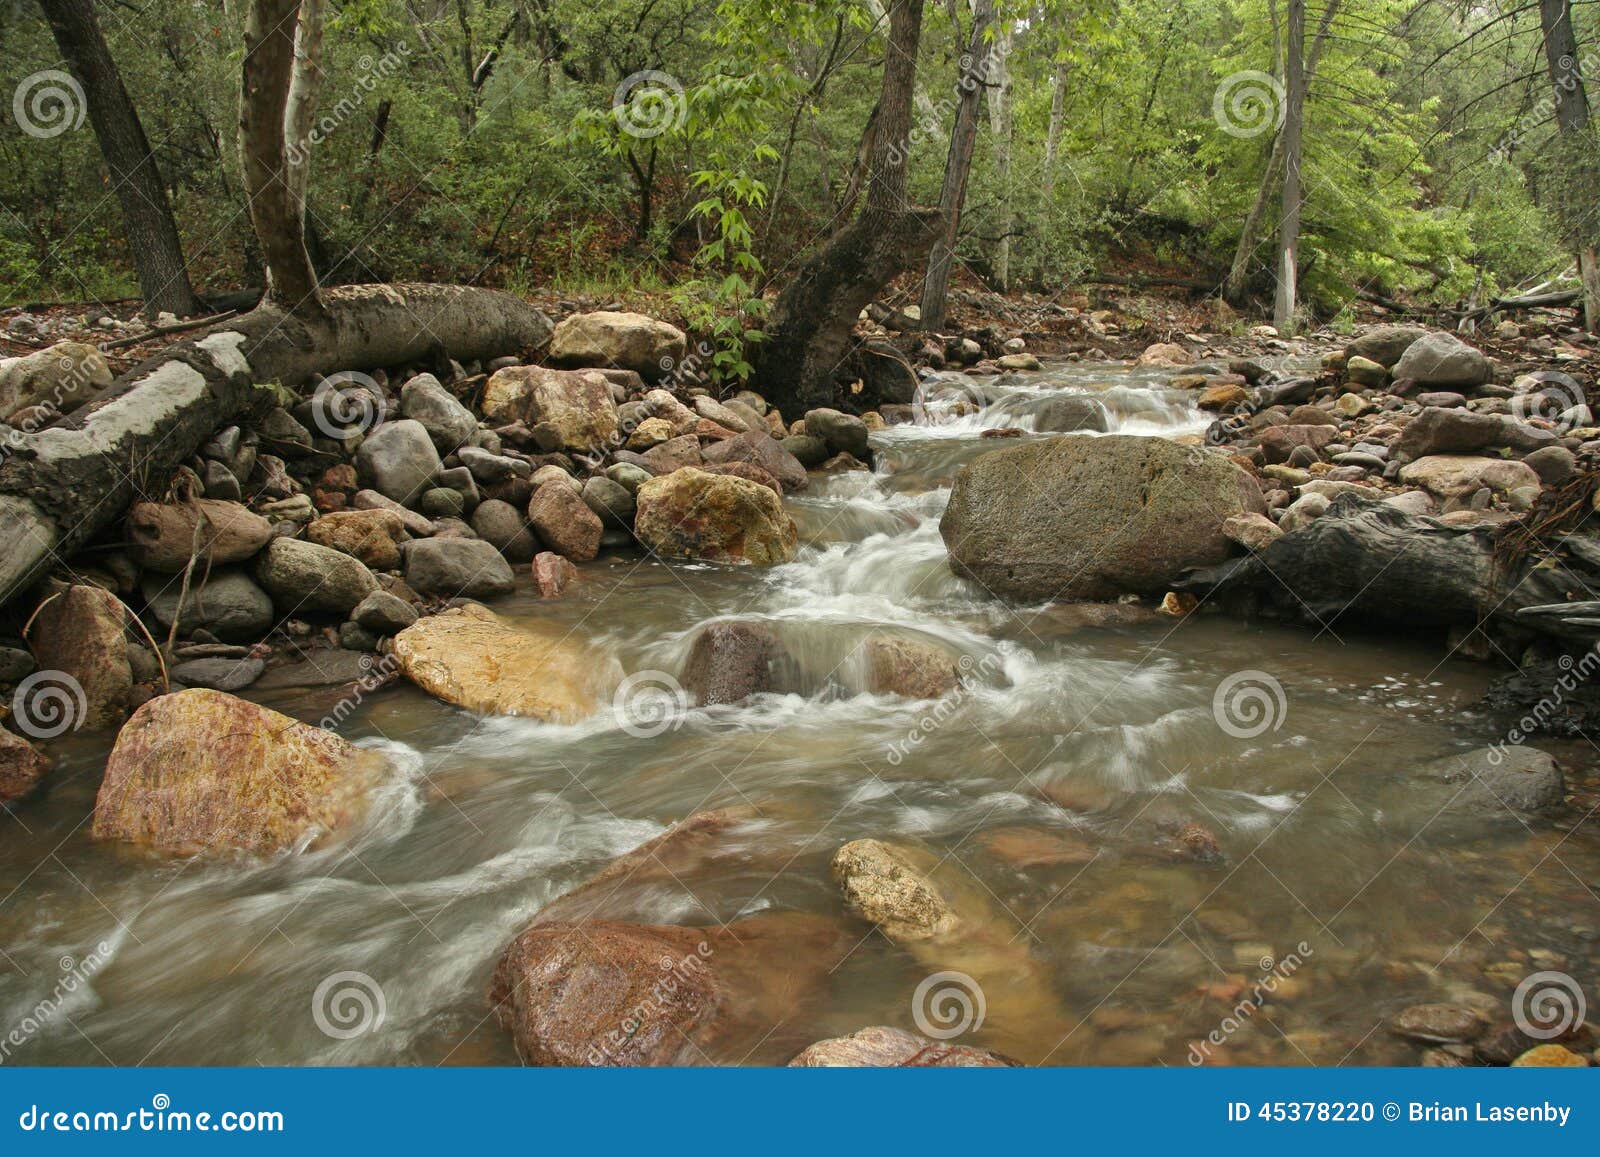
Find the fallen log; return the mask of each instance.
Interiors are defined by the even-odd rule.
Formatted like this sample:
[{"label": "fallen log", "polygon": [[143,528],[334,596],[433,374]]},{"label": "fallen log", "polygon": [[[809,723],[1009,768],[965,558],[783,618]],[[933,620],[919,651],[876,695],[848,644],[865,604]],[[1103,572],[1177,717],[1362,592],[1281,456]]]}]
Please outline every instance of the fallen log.
[{"label": "fallen log", "polygon": [[11,430],[0,446],[0,606],[8,602],[79,545],[120,516],[134,500],[160,500],[168,477],[214,430],[235,420],[265,395],[258,384],[300,385],[314,375],[346,369],[399,366],[447,351],[460,361],[475,360],[536,348],[548,342],[552,327],[543,313],[522,300],[497,291],[456,285],[347,286],[323,291],[324,317],[301,317],[269,303],[174,346],[123,374],[95,401],[48,428],[36,431]]}]

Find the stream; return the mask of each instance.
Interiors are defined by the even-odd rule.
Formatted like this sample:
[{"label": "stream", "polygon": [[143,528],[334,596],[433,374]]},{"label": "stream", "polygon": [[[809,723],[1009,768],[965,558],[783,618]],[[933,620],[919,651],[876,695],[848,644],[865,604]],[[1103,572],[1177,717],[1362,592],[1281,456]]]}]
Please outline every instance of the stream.
[{"label": "stream", "polygon": [[[72,737],[51,747],[60,762],[48,794],[0,821],[0,1026],[18,1023],[70,974],[85,975],[47,1023],[2,1059],[19,1064],[516,1064],[516,1052],[484,996],[499,952],[544,904],[682,817],[715,807],[751,809],[718,860],[619,895],[616,918],[710,925],[765,911],[802,910],[847,920],[854,946],[820,995],[797,1004],[761,1050],[711,1058],[721,1063],[780,1063],[805,1043],[881,1023],[916,1028],[914,996],[930,965],[847,915],[827,865],[842,843],[865,837],[923,845],[977,898],[1001,941],[1036,962],[1050,1010],[996,998],[960,1043],[994,1047],[1030,1064],[1183,1064],[1262,976],[1289,972],[1267,1003],[1224,1034],[1231,1064],[1413,1064],[1420,1047],[1387,1031],[1387,1017],[1417,1002],[1468,1003],[1506,1020],[1512,988],[1534,968],[1560,968],[1592,987],[1600,971],[1600,845],[1590,831],[1547,822],[1468,827],[1429,820],[1389,789],[1399,769],[1503,739],[1503,724],[1474,709],[1494,671],[1444,656],[1441,640],[1248,623],[1209,614],[1108,625],[1072,606],[1008,607],[951,573],[937,526],[952,476],[968,460],[1015,441],[982,437],[984,429],[1030,427],[1038,403],[1059,392],[1099,396],[1117,432],[1174,436],[1202,432],[1208,420],[1152,371],[1071,365],[996,381],[943,376],[952,405],[873,435],[877,471],[821,476],[786,502],[801,531],[800,557],[772,570],[654,562],[635,554],[603,555],[559,601],[520,591],[494,605],[508,621],[567,627],[654,696],[634,718],[607,711],[577,726],[469,716],[401,682],[364,698],[339,728],[347,738],[387,748],[404,771],[348,841],[268,861],[153,861],[88,839],[88,823],[110,737]],[[674,689],[696,631],[717,620],[763,623],[785,643],[784,690],[738,706],[689,707]],[[869,631],[907,632],[958,653],[965,686],[941,705],[864,693],[854,649]],[[328,1022],[326,981],[347,973],[370,979],[382,1022],[353,1035]],[[1217,688],[1239,673],[1282,687],[1253,703],[1264,715],[1219,725]],[[323,718],[338,690],[252,693],[250,697],[305,720]],[[1540,741],[1579,782],[1596,770],[1589,743]],[[1208,831],[1221,857],[1184,854],[1186,824]]]}]

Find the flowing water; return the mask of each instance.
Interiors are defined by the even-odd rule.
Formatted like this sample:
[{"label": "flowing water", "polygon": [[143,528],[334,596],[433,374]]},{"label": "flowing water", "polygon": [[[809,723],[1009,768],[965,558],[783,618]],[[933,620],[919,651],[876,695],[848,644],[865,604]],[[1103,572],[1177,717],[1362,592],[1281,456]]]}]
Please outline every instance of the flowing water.
[{"label": "flowing water", "polygon": [[[155,862],[87,838],[106,740],[64,743],[51,793],[3,820],[0,860],[0,1026],[29,1026],[0,1058],[10,1063],[165,1064],[515,1063],[512,1044],[487,1013],[488,976],[504,944],[547,902],[683,816],[716,806],[752,809],[715,860],[654,879],[618,901],[617,918],[708,925],[789,909],[843,920],[855,946],[819,989],[790,1006],[764,1046],[711,1059],[779,1063],[801,1043],[875,1024],[941,1023],[917,987],[940,966],[969,974],[984,994],[983,1022],[960,1037],[1039,1064],[1188,1063],[1191,1043],[1217,1032],[1232,1063],[1411,1063],[1418,1051],[1383,1028],[1384,1018],[1417,1001],[1466,1001],[1504,1019],[1513,986],[1534,968],[1562,968],[1593,993],[1600,942],[1600,850],[1588,827],[1511,820],[1482,827],[1432,822],[1391,789],[1408,766],[1500,739],[1502,724],[1473,710],[1489,673],[1443,657],[1440,640],[1321,633],[1202,615],[1104,628],[1070,607],[1005,607],[950,572],[936,524],[957,468],[1008,441],[981,438],[984,428],[1031,427],[1040,400],[1062,392],[1101,397],[1118,432],[1175,435],[1203,429],[1202,414],[1137,370],[1071,367],[996,383],[945,377],[950,404],[873,437],[879,470],[820,479],[788,502],[804,544],[796,562],[767,571],[604,557],[558,602],[518,594],[495,606],[509,620],[565,626],[593,646],[600,669],[660,693],[638,716],[608,711],[575,727],[470,717],[402,684],[365,697],[340,728],[350,738],[388,748],[404,772],[345,842],[267,862]],[[827,870],[840,844],[867,836],[925,847],[981,920],[984,949],[910,953],[848,917]],[[681,709],[671,690],[696,632],[712,621],[765,623],[786,645],[785,690],[740,706]],[[959,654],[965,687],[940,705],[862,693],[856,645],[877,630],[926,637]],[[1242,671],[1280,684],[1224,729],[1213,706],[1220,684]],[[264,703],[314,722],[329,712],[338,691],[261,694]],[[360,1033],[331,1002],[349,974],[367,989]],[[1581,782],[1596,766],[1588,743],[1545,744]],[[1229,1013],[1268,974],[1272,999],[1235,1028]],[[1186,853],[1185,824],[1214,835],[1220,859]]]}]

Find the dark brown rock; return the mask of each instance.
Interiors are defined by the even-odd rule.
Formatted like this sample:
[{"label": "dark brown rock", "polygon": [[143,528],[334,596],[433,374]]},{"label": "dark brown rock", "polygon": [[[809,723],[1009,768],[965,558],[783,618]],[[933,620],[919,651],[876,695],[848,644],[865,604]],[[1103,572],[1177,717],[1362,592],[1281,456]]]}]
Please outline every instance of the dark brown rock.
[{"label": "dark brown rock", "polygon": [[696,639],[685,666],[683,680],[686,689],[703,705],[738,703],[753,694],[771,690],[774,660],[782,646],[773,632],[761,627],[738,623],[716,623],[705,628]]}]

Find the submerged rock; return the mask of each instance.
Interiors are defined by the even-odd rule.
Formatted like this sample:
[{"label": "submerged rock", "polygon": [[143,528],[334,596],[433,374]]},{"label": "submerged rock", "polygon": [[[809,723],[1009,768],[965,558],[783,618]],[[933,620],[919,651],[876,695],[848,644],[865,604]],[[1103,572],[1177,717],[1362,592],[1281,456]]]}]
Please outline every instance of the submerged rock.
[{"label": "submerged rock", "polygon": [[805,1049],[789,1063],[790,1067],[1015,1067],[1020,1063],[988,1050],[933,1040],[902,1029],[885,1026],[872,1026],[847,1036],[818,1041]]},{"label": "submerged rock", "polygon": [[92,831],[95,838],[124,841],[174,856],[219,851],[271,852],[290,848],[307,839],[346,828],[364,812],[369,792],[391,769],[383,756],[357,748],[330,732],[215,690],[191,689],[151,699],[124,726],[109,757],[95,806]]},{"label": "submerged rock", "polygon": [[897,635],[877,634],[867,640],[863,648],[866,672],[866,689],[873,694],[891,694],[913,699],[937,699],[954,690],[959,681],[957,661],[945,648],[923,640]]},{"label": "submerged rock", "polygon": [[1104,437],[1068,436],[1023,444],[986,454],[960,471],[939,526],[955,571],[1000,596],[1021,599],[1103,599],[1127,593],[1161,596],[1185,569],[1224,561],[1232,550],[1223,526],[1229,517],[1265,509],[1255,482],[1224,456],[1188,450],[1164,439],[1112,435]]},{"label": "submerged rock", "polygon": [[782,1029],[805,999],[825,985],[828,974],[850,946],[840,925],[820,916],[790,912],[762,915],[704,928],[593,921],[537,924],[521,933],[507,948],[496,969],[489,993],[496,1017],[509,1030],[525,1063],[546,1066],[663,1066],[706,1065],[747,1059],[754,1063],[775,1063],[794,1050]]},{"label": "submerged rock", "polygon": [[393,653],[403,675],[422,689],[450,703],[477,713],[525,716],[543,721],[574,722],[591,714],[598,708],[594,686],[607,672],[594,655],[564,637],[546,637],[512,627],[482,606],[471,604],[420,620],[393,637]]},{"label": "submerged rock", "polygon": [[683,683],[686,690],[702,705],[739,703],[751,695],[772,690],[773,662],[782,650],[776,634],[765,628],[741,623],[714,623],[705,628],[696,638],[684,668]]}]

